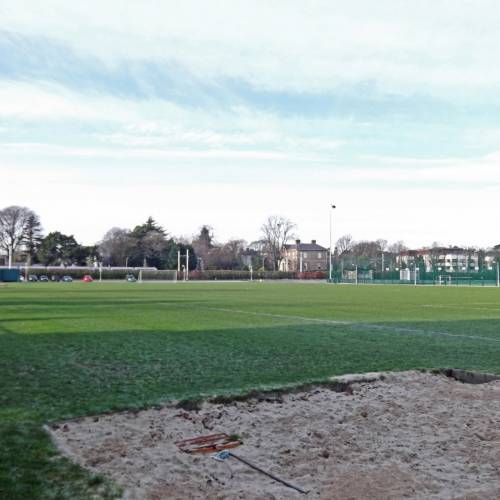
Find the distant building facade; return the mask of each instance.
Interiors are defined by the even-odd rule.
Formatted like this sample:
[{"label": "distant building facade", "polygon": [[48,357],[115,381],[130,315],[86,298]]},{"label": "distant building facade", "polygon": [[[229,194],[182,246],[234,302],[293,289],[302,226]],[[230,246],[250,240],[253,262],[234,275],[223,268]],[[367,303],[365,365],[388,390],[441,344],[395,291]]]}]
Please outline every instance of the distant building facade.
[{"label": "distant building facade", "polygon": [[400,252],[398,259],[398,263],[401,268],[414,268],[416,264],[424,267],[426,272],[441,271],[449,273],[475,273],[484,270],[490,270],[494,268],[495,256],[492,252],[482,252],[472,249],[466,249],[459,247],[437,247],[435,248],[426,248],[415,250],[407,250]]},{"label": "distant building facade", "polygon": [[285,271],[299,272],[316,271],[326,271],[328,268],[328,249],[320,245],[314,239],[309,243],[302,243],[301,240],[296,240],[294,244],[285,245],[284,255],[280,265],[280,270]]}]

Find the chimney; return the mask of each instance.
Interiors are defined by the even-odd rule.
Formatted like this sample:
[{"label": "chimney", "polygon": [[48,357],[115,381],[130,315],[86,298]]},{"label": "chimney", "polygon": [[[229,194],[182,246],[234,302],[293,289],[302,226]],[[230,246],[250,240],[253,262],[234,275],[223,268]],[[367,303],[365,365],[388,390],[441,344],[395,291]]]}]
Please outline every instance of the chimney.
[{"label": "chimney", "polygon": [[316,240],[314,239],[312,240],[311,241],[312,244],[316,244]]},{"label": "chimney", "polygon": [[300,239],[296,239],[295,241],[298,246],[301,242],[301,240]]}]

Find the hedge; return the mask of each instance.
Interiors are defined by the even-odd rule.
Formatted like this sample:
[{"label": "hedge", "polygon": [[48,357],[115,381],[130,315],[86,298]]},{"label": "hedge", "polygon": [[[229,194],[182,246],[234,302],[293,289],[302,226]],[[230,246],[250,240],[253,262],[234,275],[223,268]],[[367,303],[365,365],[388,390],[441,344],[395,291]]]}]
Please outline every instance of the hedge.
[{"label": "hedge", "polygon": [[[250,271],[238,270],[194,270],[189,273],[189,280],[211,281],[222,280],[250,280],[251,275]],[[61,277],[65,275],[71,276],[74,280],[81,280],[85,275],[89,275],[95,280],[99,280],[99,269],[95,268],[81,269],[83,268],[45,268],[37,267],[28,269],[28,274],[33,274],[38,276],[42,275]],[[258,280],[309,279],[315,279],[319,280],[328,278],[324,271],[294,272],[272,271],[254,271],[252,274],[253,280]],[[124,280],[126,276],[131,274],[138,278],[140,270],[110,269],[102,268],[102,280]],[[156,270],[158,271],[144,270],[142,276],[144,280],[170,280],[172,271]],[[183,279],[182,271],[178,276],[179,281]],[[24,269],[20,272],[24,275]]]},{"label": "hedge", "polygon": [[[236,270],[206,270],[204,271],[196,270],[189,273],[189,280],[250,280],[251,275],[250,271]],[[300,273],[296,272],[270,271],[254,271],[252,274],[253,280],[258,280],[262,279],[269,280],[294,279],[326,279],[326,273],[322,271],[304,272]],[[182,280],[182,275],[178,278]]]}]

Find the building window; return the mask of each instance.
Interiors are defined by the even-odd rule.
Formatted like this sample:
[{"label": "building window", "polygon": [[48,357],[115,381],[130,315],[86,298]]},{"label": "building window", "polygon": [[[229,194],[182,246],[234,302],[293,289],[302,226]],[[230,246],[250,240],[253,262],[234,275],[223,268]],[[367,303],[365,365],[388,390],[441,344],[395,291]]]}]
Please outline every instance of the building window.
[{"label": "building window", "polygon": [[324,255],[320,252],[318,252],[318,259],[321,259],[323,256]]}]

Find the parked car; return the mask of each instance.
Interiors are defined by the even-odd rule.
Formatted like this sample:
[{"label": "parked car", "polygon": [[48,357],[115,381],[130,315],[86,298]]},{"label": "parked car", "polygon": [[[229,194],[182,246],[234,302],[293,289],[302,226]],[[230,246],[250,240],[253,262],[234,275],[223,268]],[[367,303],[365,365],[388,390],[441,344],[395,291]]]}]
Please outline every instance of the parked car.
[{"label": "parked car", "polygon": [[93,280],[92,276],[88,275],[84,275],[82,279],[83,282],[92,282]]},{"label": "parked car", "polygon": [[135,282],[137,281],[136,277],[132,274],[127,274],[125,278],[127,282]]},{"label": "parked car", "polygon": [[49,282],[49,279],[47,275],[40,275],[39,277],[39,281],[42,282]]},{"label": "parked car", "polygon": [[56,282],[60,281],[60,276],[56,275],[52,275],[50,278],[51,281]]},{"label": "parked car", "polygon": [[28,281],[32,282],[36,282],[39,281],[38,276],[33,274],[29,274],[31,275],[28,275]]},{"label": "parked car", "polygon": [[73,278],[72,277],[68,275],[64,275],[61,279],[60,281],[65,282],[73,282]]}]

